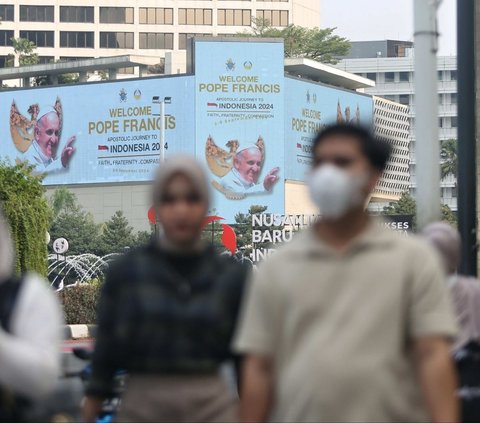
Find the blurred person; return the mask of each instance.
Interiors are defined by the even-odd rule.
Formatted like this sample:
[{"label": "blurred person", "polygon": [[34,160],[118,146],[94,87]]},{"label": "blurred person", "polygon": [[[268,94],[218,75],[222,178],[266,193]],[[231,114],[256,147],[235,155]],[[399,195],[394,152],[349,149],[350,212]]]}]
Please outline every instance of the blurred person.
[{"label": "blurred person", "polygon": [[247,270],[231,258],[218,255],[211,245],[201,239],[204,220],[209,207],[209,187],[204,171],[194,159],[180,156],[171,158],[160,167],[153,185],[153,201],[157,216],[163,230],[161,235],[150,244],[129,253],[109,268],[99,307],[97,341],[92,363],[93,372],[84,407],[84,415],[87,422],[92,422],[100,410],[102,402],[111,393],[114,373],[116,369],[127,369],[129,376],[117,421],[154,422],[194,421],[211,422],[238,421],[237,397],[228,389],[220,374],[220,364],[231,358],[230,345],[240,303]]},{"label": "blurred person", "polygon": [[226,191],[248,194],[257,194],[270,192],[275,184],[280,178],[276,175],[279,171],[278,167],[273,168],[265,177],[262,183],[257,183],[263,166],[264,157],[261,150],[256,144],[252,144],[245,147],[237,152],[234,157],[232,170],[225,176],[221,180],[221,184]]},{"label": "blurred person", "polygon": [[457,270],[460,263],[461,253],[461,239],[458,231],[448,224],[443,222],[435,222],[425,227],[421,234],[439,251],[446,272],[448,276],[447,283],[452,298],[455,311],[460,330],[453,346],[453,352],[459,372],[459,395],[462,400],[462,422],[480,422],[480,283],[476,278],[458,274]]},{"label": "blurred person", "polygon": [[6,223],[0,214],[0,423],[20,423],[26,420],[27,416],[34,406],[46,397],[55,387],[60,371],[60,347],[62,323],[62,314],[54,293],[38,275],[30,274],[20,277],[14,276],[14,258],[13,247]]},{"label": "blurred person", "polygon": [[70,161],[75,151],[73,144],[76,140],[75,136],[70,137],[61,153],[61,157],[57,159],[57,153],[60,141],[61,125],[60,117],[56,111],[52,111],[43,115],[36,123],[34,130],[34,139],[29,149],[26,154],[26,157],[32,164],[36,164],[38,169],[43,172],[54,172],[68,168]]},{"label": "blurred person", "polygon": [[385,168],[390,152],[388,144],[376,139],[366,130],[350,124],[340,124],[323,129],[313,140],[313,165],[308,182],[311,196],[323,217],[314,225],[301,233],[262,264],[249,286],[234,344],[236,351],[245,355],[242,375],[241,416],[243,422],[417,422],[421,421],[454,422],[458,419],[455,372],[449,351],[456,327],[445,286],[441,265],[432,249],[424,242],[414,237],[403,237],[387,229],[384,222],[377,222],[366,213],[365,204]]}]

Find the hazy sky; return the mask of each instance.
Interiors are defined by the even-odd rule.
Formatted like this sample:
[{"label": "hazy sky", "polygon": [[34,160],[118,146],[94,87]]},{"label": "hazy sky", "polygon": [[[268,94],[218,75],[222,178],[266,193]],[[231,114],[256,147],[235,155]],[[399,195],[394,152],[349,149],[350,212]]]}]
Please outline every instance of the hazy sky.
[{"label": "hazy sky", "polygon": [[[353,41],[393,39],[406,40],[413,40],[413,6],[414,0],[311,0],[321,2],[321,27],[338,27],[336,34],[344,36]],[[439,31],[441,35],[439,41],[439,55],[456,55],[456,0],[443,0],[438,13]]]}]

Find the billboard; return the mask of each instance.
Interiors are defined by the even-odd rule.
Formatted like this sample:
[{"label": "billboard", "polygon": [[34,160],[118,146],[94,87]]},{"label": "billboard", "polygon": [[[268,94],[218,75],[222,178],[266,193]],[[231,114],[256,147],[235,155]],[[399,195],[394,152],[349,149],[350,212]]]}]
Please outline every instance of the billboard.
[{"label": "billboard", "polygon": [[371,97],[353,92],[290,78],[285,78],[285,143],[286,165],[286,179],[300,181],[304,181],[311,163],[311,156],[312,138],[323,126],[337,122],[355,122],[370,126],[373,122],[373,101]]},{"label": "billboard", "polygon": [[0,94],[0,158],[7,159],[11,162],[27,161],[34,165],[39,173],[45,173],[44,185],[146,181],[152,179],[152,172],[159,162],[159,134],[161,123],[158,104],[152,104],[152,96],[171,97],[171,103],[166,106],[165,128],[169,154],[180,151],[194,153],[194,105],[192,99],[194,82],[191,76],[157,78],[122,81],[8,91]]},{"label": "billboard", "polygon": [[259,41],[251,42],[202,41],[197,39],[194,44],[195,54],[195,82],[196,148],[197,157],[206,164],[214,194],[214,202],[218,214],[232,222],[236,213],[248,211],[250,205],[265,205],[270,212],[283,213],[284,205],[284,137],[283,130],[284,108],[284,88],[283,43]]}]

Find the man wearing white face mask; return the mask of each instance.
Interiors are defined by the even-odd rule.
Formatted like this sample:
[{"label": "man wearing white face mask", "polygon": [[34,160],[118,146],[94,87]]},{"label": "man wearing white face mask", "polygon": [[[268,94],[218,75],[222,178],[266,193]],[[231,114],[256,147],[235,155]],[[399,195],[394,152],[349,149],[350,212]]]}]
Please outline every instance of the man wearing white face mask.
[{"label": "man wearing white face mask", "polygon": [[390,152],[389,146],[358,126],[342,124],[328,127],[316,136],[313,143],[313,168],[308,180],[311,196],[323,217],[318,223],[302,233],[262,265],[251,284],[243,307],[242,318],[234,344],[237,351],[246,355],[243,371],[241,418],[245,422],[340,422],[416,422],[421,421],[458,422],[458,406],[455,396],[456,383],[453,363],[449,354],[451,338],[456,334],[456,327],[444,281],[442,268],[435,254],[427,244],[414,237],[400,237],[369,217],[365,210],[365,204],[385,168]]}]

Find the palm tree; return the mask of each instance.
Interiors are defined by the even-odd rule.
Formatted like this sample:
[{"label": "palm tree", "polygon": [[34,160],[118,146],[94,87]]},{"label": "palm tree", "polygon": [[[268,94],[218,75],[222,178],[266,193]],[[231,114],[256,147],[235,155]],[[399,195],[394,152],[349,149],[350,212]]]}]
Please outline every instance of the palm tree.
[{"label": "palm tree", "polygon": [[441,178],[443,179],[449,175],[457,175],[458,162],[457,149],[457,139],[450,139],[442,141],[441,146],[441,150],[440,154],[441,160]]}]

